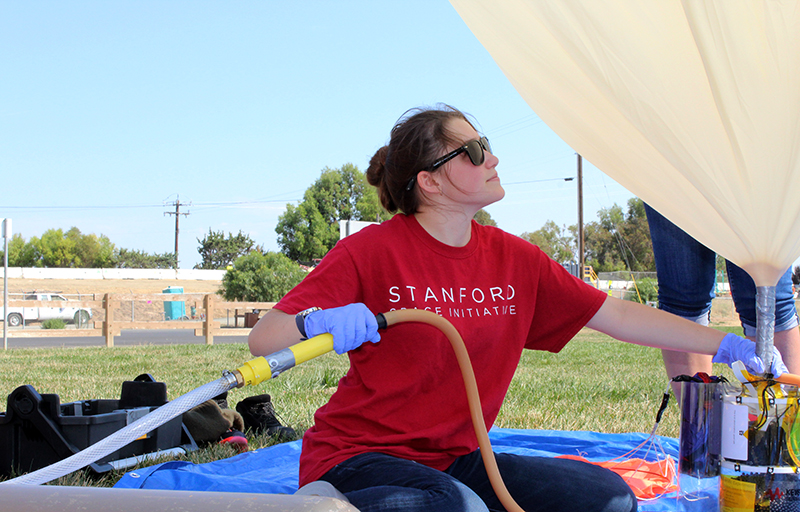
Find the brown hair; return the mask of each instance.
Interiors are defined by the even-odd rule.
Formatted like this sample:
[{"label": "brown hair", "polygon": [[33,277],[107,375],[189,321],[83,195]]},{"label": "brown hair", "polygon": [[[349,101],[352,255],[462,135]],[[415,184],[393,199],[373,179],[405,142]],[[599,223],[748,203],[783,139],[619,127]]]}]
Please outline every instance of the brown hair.
[{"label": "brown hair", "polygon": [[415,185],[412,181],[420,171],[426,170],[448,147],[460,143],[447,129],[447,123],[452,120],[460,119],[472,124],[464,113],[448,105],[439,105],[429,108],[418,108],[407,111],[397,122],[392,129],[389,143],[378,150],[371,159],[366,174],[369,183],[377,188],[379,197],[383,207],[392,214],[398,211],[411,215],[418,211],[420,204],[420,198]]}]

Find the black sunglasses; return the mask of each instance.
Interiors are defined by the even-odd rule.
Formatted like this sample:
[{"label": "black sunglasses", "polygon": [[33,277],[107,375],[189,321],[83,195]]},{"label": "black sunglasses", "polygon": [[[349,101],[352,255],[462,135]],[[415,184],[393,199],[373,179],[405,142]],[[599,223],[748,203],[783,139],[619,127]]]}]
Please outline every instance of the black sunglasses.
[{"label": "black sunglasses", "polygon": [[[479,139],[471,140],[462,146],[436,160],[425,170],[432,171],[443,165],[462,153],[466,152],[472,164],[476,166],[482,165],[485,160],[485,151],[491,152],[490,142],[486,136]],[[406,190],[411,190],[416,180],[416,175],[409,180]]]}]

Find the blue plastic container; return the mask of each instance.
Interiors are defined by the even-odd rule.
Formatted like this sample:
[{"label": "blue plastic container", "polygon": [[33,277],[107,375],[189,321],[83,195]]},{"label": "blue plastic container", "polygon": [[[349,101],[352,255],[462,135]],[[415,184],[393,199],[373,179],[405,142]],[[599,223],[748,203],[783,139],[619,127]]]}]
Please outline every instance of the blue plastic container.
[{"label": "blue plastic container", "polygon": [[[164,301],[165,320],[178,320],[186,317],[185,305],[185,301]],[[184,292],[182,287],[170,286],[162,291],[162,293],[183,294]]]}]

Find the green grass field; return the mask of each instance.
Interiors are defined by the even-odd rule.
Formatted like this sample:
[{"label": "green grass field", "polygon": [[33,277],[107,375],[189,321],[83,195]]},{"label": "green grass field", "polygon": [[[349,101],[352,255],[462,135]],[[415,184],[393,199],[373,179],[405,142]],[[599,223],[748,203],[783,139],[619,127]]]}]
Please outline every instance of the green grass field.
[{"label": "green grass field", "polygon": [[[560,354],[525,351],[496,424],[506,428],[543,429],[608,432],[649,432],[653,427],[656,413],[668,385],[659,350],[619,342],[585,328]],[[40,393],[56,393],[63,403],[79,400],[119,398],[122,382],[145,372],[167,384],[168,398],[173,399],[205,383],[219,378],[223,370],[237,368],[252,357],[245,344],[231,345],[190,345],[48,349],[15,349],[0,353],[0,396],[5,397],[20,385],[30,384]],[[232,390],[229,394],[230,407],[247,396],[269,393],[284,424],[293,427],[299,436],[312,425],[314,411],[327,401],[347,367],[347,358],[330,353],[292,369],[273,381],[268,381],[258,386]],[[53,482],[62,485],[112,486],[122,474],[108,474],[99,479],[87,473],[77,473]],[[234,456],[234,449],[224,446],[213,446],[186,455],[184,459],[199,463]],[[672,399],[657,432],[663,436],[678,437],[679,411]],[[249,437],[250,448],[255,449],[275,443],[269,436]],[[728,368],[716,365],[719,372],[731,378]],[[735,332],[741,328],[722,329]]]}]

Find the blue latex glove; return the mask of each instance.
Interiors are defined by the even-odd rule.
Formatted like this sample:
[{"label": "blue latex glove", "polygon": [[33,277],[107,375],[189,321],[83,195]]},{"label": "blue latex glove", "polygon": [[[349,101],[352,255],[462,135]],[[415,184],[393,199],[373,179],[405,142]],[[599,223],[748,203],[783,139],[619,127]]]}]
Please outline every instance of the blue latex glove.
[{"label": "blue latex glove", "polygon": [[[756,355],[755,350],[755,342],[738,336],[732,333],[727,333],[720,344],[717,354],[713,357],[712,362],[717,363],[723,363],[730,366],[734,361],[741,361],[745,366],[748,372],[752,374],[764,374],[764,363],[761,358]],[[773,346],[773,357],[770,372],[776,377],[788,371],[778,350]]]},{"label": "blue latex glove", "polygon": [[353,303],[341,307],[316,311],[305,317],[304,326],[307,337],[310,338],[325,333],[332,333],[333,339],[334,351],[339,354],[343,354],[358,347],[366,341],[375,343],[380,340],[377,321],[374,314],[362,303]]}]

